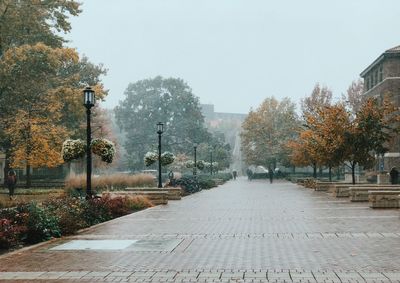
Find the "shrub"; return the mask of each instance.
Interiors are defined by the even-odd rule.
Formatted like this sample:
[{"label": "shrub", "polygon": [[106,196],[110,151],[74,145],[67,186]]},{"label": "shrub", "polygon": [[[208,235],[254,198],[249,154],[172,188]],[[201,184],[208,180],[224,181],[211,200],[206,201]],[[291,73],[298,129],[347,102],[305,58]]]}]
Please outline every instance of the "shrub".
[{"label": "shrub", "polygon": [[18,225],[7,219],[2,218],[4,219],[0,219],[0,249],[7,249],[13,247],[14,247],[20,244],[21,234],[25,232],[26,228],[24,226]]},{"label": "shrub", "polygon": [[61,237],[61,232],[58,225],[58,221],[56,216],[50,213],[47,209],[39,207],[36,203],[33,202],[28,205],[28,211],[29,215],[28,220],[26,224],[27,231],[26,232],[26,237],[25,241],[28,243],[37,243],[42,241],[51,239],[53,237]]},{"label": "shrub", "polygon": [[184,176],[176,181],[176,185],[180,186],[184,191],[187,194],[191,194],[196,192],[201,191],[202,188],[200,186],[196,178],[192,176]]},{"label": "shrub", "polygon": [[61,197],[57,198],[53,198],[45,202],[44,205],[52,214],[56,216],[58,221],[58,225],[62,235],[68,235],[73,234],[80,229],[87,227],[88,225],[82,217],[83,209],[83,202],[85,201],[78,198],[68,197]]},{"label": "shrub", "polygon": [[59,197],[44,201],[42,207],[33,202],[26,204],[19,204],[14,208],[0,209],[0,249],[9,248],[18,245],[23,242],[28,243],[35,243],[64,235],[72,234],[82,228],[109,220],[113,218],[125,215],[138,210],[152,206],[151,202],[146,198],[142,196],[111,197],[110,195],[105,195],[104,197],[87,200],[69,197]]},{"label": "shrub", "polygon": [[128,199],[128,205],[132,211],[136,211],[144,209],[153,206],[152,202],[147,199],[146,197],[142,196],[133,196]]},{"label": "shrub", "polygon": [[218,173],[212,176],[217,179],[221,179],[225,181],[224,182],[231,180],[233,177],[231,173]]},{"label": "shrub", "polygon": [[214,179],[199,179],[198,182],[199,182],[199,186],[203,189],[210,189],[217,186],[217,185]]},{"label": "shrub", "polygon": [[109,207],[104,204],[108,200],[105,198],[94,198],[83,202],[82,208],[83,206],[82,217],[88,226],[91,226],[112,219],[112,216]]}]

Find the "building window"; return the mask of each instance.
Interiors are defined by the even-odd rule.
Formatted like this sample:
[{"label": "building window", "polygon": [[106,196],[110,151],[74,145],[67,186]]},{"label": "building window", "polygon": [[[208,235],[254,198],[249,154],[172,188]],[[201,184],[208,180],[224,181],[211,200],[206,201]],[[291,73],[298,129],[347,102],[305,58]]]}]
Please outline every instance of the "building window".
[{"label": "building window", "polygon": [[375,83],[374,74],[373,72],[371,75],[371,88],[374,87]]},{"label": "building window", "polygon": [[383,67],[381,64],[379,67],[379,82],[382,82],[383,78]]}]

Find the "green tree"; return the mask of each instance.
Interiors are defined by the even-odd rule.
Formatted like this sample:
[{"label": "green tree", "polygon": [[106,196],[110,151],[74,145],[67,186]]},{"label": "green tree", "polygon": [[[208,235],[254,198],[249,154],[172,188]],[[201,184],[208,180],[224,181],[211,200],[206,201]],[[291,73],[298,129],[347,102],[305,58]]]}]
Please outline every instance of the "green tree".
[{"label": "green tree", "polygon": [[125,98],[115,109],[116,120],[120,128],[126,132],[126,139],[125,148],[128,152],[129,166],[133,169],[138,169],[143,168],[143,159],[146,152],[156,149],[158,144],[156,129],[157,122],[163,122],[165,131],[163,135],[162,142],[163,150],[174,152],[176,154],[193,152],[193,144],[209,141],[210,135],[204,127],[204,118],[201,112],[198,98],[194,96],[191,89],[182,79],[172,78],[165,79],[159,76],[152,79],[143,80],[130,84],[125,92]]}]

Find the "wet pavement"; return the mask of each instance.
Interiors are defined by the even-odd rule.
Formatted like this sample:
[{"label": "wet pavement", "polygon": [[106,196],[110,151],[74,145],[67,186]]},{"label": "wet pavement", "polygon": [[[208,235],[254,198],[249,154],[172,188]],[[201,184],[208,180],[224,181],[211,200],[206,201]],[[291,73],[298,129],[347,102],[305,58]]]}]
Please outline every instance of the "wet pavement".
[{"label": "wet pavement", "polygon": [[367,203],[350,203],[347,198],[341,199],[334,198],[323,192],[315,192],[288,182],[277,182],[273,184],[263,181],[248,181],[242,178],[211,190],[201,192],[184,198],[180,201],[170,201],[169,205],[159,206],[92,227],[77,235],[57,240],[28,249],[0,257],[0,281],[17,280],[21,282],[274,282],[400,282],[400,223],[399,210],[374,210],[369,208]]}]

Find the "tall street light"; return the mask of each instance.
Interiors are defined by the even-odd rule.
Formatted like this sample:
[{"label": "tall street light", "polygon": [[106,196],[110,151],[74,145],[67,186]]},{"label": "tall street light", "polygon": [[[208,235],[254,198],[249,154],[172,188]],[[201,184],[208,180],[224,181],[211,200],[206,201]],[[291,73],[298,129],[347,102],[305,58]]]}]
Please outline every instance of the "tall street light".
[{"label": "tall street light", "polygon": [[86,150],[87,154],[87,166],[86,195],[86,199],[90,199],[92,197],[91,182],[92,168],[91,143],[91,109],[95,104],[95,93],[90,87],[86,87],[83,92],[84,96],[84,104],[82,104],[86,107],[87,121],[87,146]]},{"label": "tall street light", "polygon": [[194,145],[194,166],[193,175],[196,176],[197,174],[197,145]]},{"label": "tall street light", "polygon": [[164,130],[164,125],[162,122],[158,122],[160,123],[157,123],[158,144],[158,181],[158,188],[162,188],[162,184],[161,169],[161,136]]},{"label": "tall street light", "polygon": [[211,149],[210,152],[210,174],[213,175],[213,153]]}]

